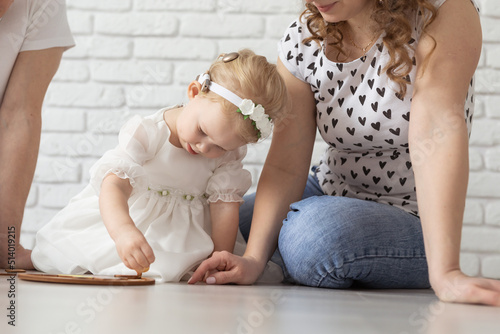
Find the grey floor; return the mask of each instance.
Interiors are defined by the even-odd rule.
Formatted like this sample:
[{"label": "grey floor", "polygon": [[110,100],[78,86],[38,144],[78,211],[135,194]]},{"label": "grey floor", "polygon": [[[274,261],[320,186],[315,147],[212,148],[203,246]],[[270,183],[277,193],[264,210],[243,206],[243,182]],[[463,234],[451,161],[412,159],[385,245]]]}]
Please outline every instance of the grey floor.
[{"label": "grey floor", "polygon": [[[0,276],[0,333],[58,334],[141,333],[251,334],[266,333],[357,333],[407,334],[411,333],[440,334],[500,334],[500,308],[442,303],[438,301],[431,290],[331,290],[288,285],[218,286],[175,284],[158,284],[153,286],[127,287],[90,286],[32,282],[16,279],[12,287],[6,276]],[[8,326],[9,305],[13,302],[15,306],[14,314],[16,327]],[[9,290],[15,292],[15,297],[9,295]]]}]

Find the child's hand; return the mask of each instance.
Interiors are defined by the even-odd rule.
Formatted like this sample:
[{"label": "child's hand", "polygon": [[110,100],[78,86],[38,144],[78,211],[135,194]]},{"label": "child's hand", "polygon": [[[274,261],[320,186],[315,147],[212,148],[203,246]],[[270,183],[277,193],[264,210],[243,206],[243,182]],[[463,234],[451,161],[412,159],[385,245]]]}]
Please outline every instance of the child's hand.
[{"label": "child's hand", "polygon": [[129,268],[139,273],[141,273],[151,266],[149,265],[155,261],[154,253],[144,236],[135,226],[127,226],[123,228],[115,239],[115,242],[118,253],[124,264]]}]

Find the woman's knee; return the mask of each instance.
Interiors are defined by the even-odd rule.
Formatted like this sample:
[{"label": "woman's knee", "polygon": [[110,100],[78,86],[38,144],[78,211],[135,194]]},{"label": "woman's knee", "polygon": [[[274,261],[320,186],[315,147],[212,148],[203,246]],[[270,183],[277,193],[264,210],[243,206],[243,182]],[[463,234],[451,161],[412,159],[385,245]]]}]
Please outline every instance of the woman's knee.
[{"label": "woman's knee", "polygon": [[[342,249],[345,245],[341,242],[343,237],[334,231],[343,229],[336,228],[341,222],[336,222],[335,206],[331,205],[329,196],[315,196],[292,204],[287,217],[284,221],[279,237],[279,249],[289,275],[296,283],[312,286],[319,286],[327,272],[335,274],[335,266],[342,266],[340,254],[345,253]],[[350,286],[353,283],[339,275],[337,282],[339,288]]]},{"label": "woman's knee", "polygon": [[314,196],[292,204],[286,219],[283,221],[283,225],[280,232],[280,245],[292,247],[306,244],[309,245],[320,245],[327,248],[335,247],[347,240],[352,240],[352,235],[359,235],[360,231],[357,231],[351,221],[352,217],[348,212],[350,210],[346,204],[345,198],[328,196]]},{"label": "woman's knee", "polygon": [[403,278],[404,274],[398,275],[396,269],[401,266],[406,270],[426,269],[420,224],[418,219],[398,209],[386,205],[352,199],[327,196],[311,198],[292,204],[291,210],[283,223],[279,238],[279,249],[289,276],[298,283],[313,286],[321,286],[335,288],[348,288],[355,282],[365,282],[369,285],[380,286],[380,281],[384,284],[392,280],[398,281],[401,286],[416,286]]}]

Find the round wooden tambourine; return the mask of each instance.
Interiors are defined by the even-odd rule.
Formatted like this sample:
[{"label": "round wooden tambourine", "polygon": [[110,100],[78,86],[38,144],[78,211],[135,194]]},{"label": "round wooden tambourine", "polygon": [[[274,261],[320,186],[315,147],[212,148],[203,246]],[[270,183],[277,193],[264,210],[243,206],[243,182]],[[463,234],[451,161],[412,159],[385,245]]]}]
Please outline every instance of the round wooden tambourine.
[{"label": "round wooden tambourine", "polygon": [[155,280],[151,278],[135,276],[116,275],[115,277],[111,276],[78,275],[61,275],[39,274],[29,274],[21,273],[16,276],[22,280],[41,282],[54,283],[74,284],[89,285],[119,285],[123,286],[146,285],[151,285],[155,284]]}]

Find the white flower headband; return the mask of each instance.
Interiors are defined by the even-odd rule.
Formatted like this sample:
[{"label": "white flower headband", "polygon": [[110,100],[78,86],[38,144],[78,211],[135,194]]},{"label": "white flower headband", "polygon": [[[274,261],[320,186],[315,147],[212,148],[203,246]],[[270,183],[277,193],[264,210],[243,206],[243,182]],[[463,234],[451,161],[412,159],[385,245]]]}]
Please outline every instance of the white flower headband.
[{"label": "white flower headband", "polygon": [[[218,95],[224,98],[233,104],[238,108],[237,112],[243,113],[244,119],[250,118],[255,129],[257,130],[259,139],[268,137],[272,131],[272,119],[266,114],[263,106],[259,104],[255,104],[251,99],[244,99],[218,84],[210,80],[210,76],[208,73],[204,73],[199,75],[197,79],[202,86],[201,91],[206,92],[209,90]],[[223,56],[222,61],[228,62],[238,58],[239,54],[237,53],[230,53]]]}]

